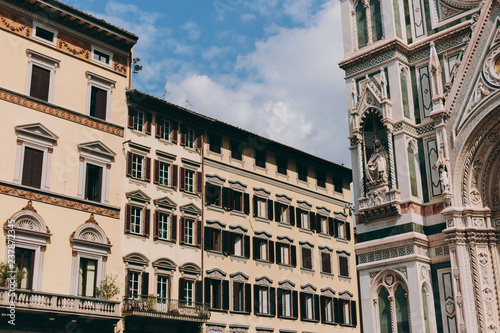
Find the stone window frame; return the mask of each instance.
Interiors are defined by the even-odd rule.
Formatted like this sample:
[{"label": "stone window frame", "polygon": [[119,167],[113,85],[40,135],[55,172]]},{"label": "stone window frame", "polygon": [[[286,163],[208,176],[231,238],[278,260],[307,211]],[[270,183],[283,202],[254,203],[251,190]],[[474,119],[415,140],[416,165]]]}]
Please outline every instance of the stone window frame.
[{"label": "stone window frame", "polygon": [[54,101],[55,79],[56,69],[60,67],[60,60],[53,58],[36,51],[27,48],[26,53],[28,58],[27,65],[27,71],[25,92],[26,96],[30,96],[33,65],[43,68],[50,71],[48,99],[47,102],[52,104]]},{"label": "stone window frame", "polygon": [[[112,96],[112,92],[116,85],[116,81],[107,78],[98,74],[93,73],[87,70],[85,73],[87,80],[87,84],[86,111],[86,115],[90,116],[91,98],[91,94],[92,86],[103,90],[107,92],[106,105],[106,116],[103,120],[109,122],[111,121],[111,116]],[[112,60],[109,61],[112,63]]]}]

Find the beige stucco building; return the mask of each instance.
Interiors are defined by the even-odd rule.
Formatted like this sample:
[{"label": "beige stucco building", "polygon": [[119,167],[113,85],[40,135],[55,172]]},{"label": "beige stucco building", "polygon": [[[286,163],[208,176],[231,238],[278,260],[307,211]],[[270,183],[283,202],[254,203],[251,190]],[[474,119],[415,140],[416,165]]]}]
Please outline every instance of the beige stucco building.
[{"label": "beige stucco building", "polygon": [[[2,139],[0,171],[0,219],[5,223],[0,242],[8,245],[0,250],[1,262],[12,260],[25,272],[23,279],[14,283],[16,291],[15,317],[2,317],[0,331],[16,330],[31,331],[49,330],[56,331],[71,330],[113,332],[113,326],[120,318],[118,297],[111,301],[95,298],[99,282],[108,274],[118,274],[122,259],[114,253],[120,253],[121,232],[120,215],[121,190],[124,161],[121,154],[126,110],[125,91],[129,85],[131,50],[137,40],[136,36],[56,1],[0,1],[0,44],[4,51],[0,56],[3,65],[0,74],[0,102]],[[9,305],[9,290],[2,287],[0,301],[3,308]],[[15,326],[3,319],[15,319]]]}]

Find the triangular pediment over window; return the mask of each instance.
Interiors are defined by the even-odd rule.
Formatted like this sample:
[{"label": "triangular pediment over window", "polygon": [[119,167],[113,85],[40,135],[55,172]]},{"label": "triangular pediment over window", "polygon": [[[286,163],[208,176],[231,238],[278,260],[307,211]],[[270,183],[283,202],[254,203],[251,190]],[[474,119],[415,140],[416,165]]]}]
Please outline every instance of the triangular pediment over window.
[{"label": "triangular pediment over window", "polygon": [[167,209],[168,210],[172,210],[176,208],[177,206],[177,204],[172,200],[167,197],[163,197],[163,198],[156,199],[154,200],[154,204],[159,208]]},{"label": "triangular pediment over window", "polygon": [[34,124],[29,124],[16,126],[16,130],[18,134],[20,139],[23,139],[23,137],[28,138],[36,139],[48,142],[53,143],[58,140],[59,137],[42,124],[40,123],[32,123]]},{"label": "triangular pediment over window", "polygon": [[113,159],[116,154],[109,148],[103,143],[100,141],[92,141],[94,142],[89,142],[81,144],[78,145],[78,148],[83,152],[93,155],[97,155],[105,157],[109,159]]},{"label": "triangular pediment over window", "polygon": [[202,214],[201,213],[201,209],[200,209],[195,205],[191,203],[180,207],[180,210],[185,213],[196,215]]},{"label": "triangular pediment over window", "polygon": [[141,190],[138,190],[134,191],[126,193],[126,196],[129,200],[136,201],[143,203],[149,203],[151,199],[151,198],[142,191]]}]

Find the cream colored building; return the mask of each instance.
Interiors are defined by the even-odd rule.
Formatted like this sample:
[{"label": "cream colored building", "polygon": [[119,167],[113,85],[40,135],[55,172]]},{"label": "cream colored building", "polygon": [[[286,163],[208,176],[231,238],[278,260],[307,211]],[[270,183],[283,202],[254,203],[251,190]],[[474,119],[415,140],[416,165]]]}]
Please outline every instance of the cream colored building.
[{"label": "cream colored building", "polygon": [[0,104],[2,137],[0,171],[0,219],[5,223],[0,242],[11,247],[3,247],[0,252],[1,262],[14,261],[25,273],[24,278],[13,285],[17,298],[14,311],[5,308],[9,305],[9,289],[0,288],[0,305],[2,312],[1,331],[64,331],[113,332],[113,326],[120,318],[118,296],[112,300],[96,299],[96,288],[107,274],[118,274],[121,267],[120,246],[121,238],[120,209],[122,180],[124,161],[121,154],[126,110],[125,91],[129,85],[132,48],[137,40],[136,36],[56,1],[0,1],[0,45],[2,45],[0,79]]}]

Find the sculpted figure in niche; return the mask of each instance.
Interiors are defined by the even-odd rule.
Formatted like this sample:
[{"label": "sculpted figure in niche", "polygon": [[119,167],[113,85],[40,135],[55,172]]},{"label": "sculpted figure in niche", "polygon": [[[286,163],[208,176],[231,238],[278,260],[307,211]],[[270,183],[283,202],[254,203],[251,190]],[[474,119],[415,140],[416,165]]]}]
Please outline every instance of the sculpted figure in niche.
[{"label": "sculpted figure in niche", "polygon": [[439,168],[439,169],[441,173],[440,175],[440,179],[443,192],[444,193],[450,193],[450,187],[449,180],[448,178],[446,169],[442,167]]},{"label": "sculpted figure in niche", "polygon": [[385,148],[377,137],[374,142],[375,144],[375,148],[367,163],[367,178],[370,185],[375,185],[379,184],[386,183],[388,179],[388,154]]}]

